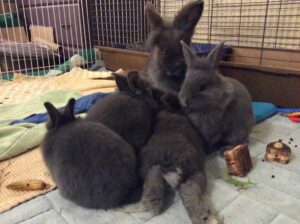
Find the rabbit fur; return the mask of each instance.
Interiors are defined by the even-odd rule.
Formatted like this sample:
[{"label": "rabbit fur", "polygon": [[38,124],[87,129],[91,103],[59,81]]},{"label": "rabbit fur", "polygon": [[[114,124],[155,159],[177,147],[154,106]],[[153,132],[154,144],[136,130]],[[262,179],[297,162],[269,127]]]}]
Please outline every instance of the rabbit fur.
[{"label": "rabbit fur", "polygon": [[237,80],[224,76],[218,71],[218,67],[223,51],[224,42],[220,43],[206,58],[199,58],[196,54],[187,44],[182,41],[183,50],[186,62],[188,67],[185,79],[179,93],[179,100],[187,115],[191,121],[204,138],[205,142],[209,145],[207,153],[220,148],[224,150],[228,147],[234,146],[240,144],[246,143],[254,123],[253,113],[251,105],[251,96],[245,87]]},{"label": "rabbit fur", "polygon": [[211,216],[208,206],[202,197],[205,191],[206,185],[206,179],[204,163],[205,159],[205,154],[202,141],[198,133],[187,118],[181,111],[180,105],[176,94],[171,93],[167,93],[161,96],[161,102],[168,108],[159,112],[156,117],[154,131],[147,143],[142,149],[139,156],[140,170],[140,175],[144,182],[143,192],[141,202],[144,210],[151,211],[155,214],[161,213],[168,205],[173,196],[176,189],[178,189],[184,205],[191,219],[193,224],[207,223]]},{"label": "rabbit fur", "polygon": [[137,163],[133,148],[122,138],[114,132],[105,126],[99,123],[94,123],[79,119],[75,119],[74,112],[75,99],[70,99],[63,112],[58,111],[50,102],[44,103],[50,118],[47,127],[48,130],[42,145],[42,154],[45,162],[62,196],[83,207],[107,209],[116,207],[131,202],[132,194],[140,187],[139,179],[137,173]]},{"label": "rabbit fur", "polygon": [[183,55],[180,40],[184,40],[185,42],[190,43],[196,26],[202,14],[204,6],[204,2],[201,0],[197,0],[185,5],[177,14],[172,22],[164,20],[155,10],[154,6],[148,2],[145,8],[145,12],[152,29],[149,35],[146,45],[147,49],[151,49],[149,58],[145,68],[145,72],[144,74],[152,83],[156,87],[168,91],[173,90],[178,92],[184,79],[186,70],[186,64]]},{"label": "rabbit fur", "polygon": [[[153,118],[155,111],[156,104],[146,97],[144,95],[142,91],[138,91],[134,90],[135,80],[139,73],[135,71],[131,71],[126,76],[114,74],[116,82],[119,92],[112,95],[106,96],[103,100],[99,101],[88,111],[86,119],[90,121],[102,123],[114,131],[122,137],[138,152],[141,147],[145,144],[152,130]],[[143,83],[140,79],[139,84],[140,85],[144,84],[146,90],[147,83],[146,79]]]}]

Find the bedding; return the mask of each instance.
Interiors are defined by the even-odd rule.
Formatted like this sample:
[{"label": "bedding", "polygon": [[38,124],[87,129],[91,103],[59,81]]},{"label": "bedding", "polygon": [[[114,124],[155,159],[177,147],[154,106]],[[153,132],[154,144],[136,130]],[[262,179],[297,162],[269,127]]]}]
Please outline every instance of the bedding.
[{"label": "bedding", "polygon": [[75,91],[54,91],[33,98],[22,103],[11,105],[0,105],[0,143],[1,141],[0,150],[0,161],[10,158],[25,152],[41,144],[43,138],[46,131],[45,124],[46,123],[40,124],[25,123],[14,125],[9,125],[9,123],[16,118],[22,118],[29,115],[34,111],[41,112],[45,112],[45,109],[43,105],[44,101],[49,101],[58,107],[64,106],[71,97],[77,99],[82,95]]}]

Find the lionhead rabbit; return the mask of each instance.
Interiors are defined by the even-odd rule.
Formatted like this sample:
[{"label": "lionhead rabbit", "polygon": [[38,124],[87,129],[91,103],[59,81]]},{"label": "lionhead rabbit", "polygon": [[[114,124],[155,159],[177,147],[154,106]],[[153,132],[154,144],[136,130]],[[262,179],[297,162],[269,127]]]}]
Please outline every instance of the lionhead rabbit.
[{"label": "lionhead rabbit", "polygon": [[201,0],[194,1],[184,6],[177,14],[172,22],[165,21],[155,10],[154,6],[148,2],[145,9],[148,20],[151,25],[152,29],[147,41],[147,48],[151,50],[150,57],[145,69],[145,74],[155,87],[169,91],[170,90],[179,91],[181,85],[185,76],[186,66],[183,55],[180,40],[184,40],[186,43],[190,43],[194,32],[195,27],[199,20],[202,14],[204,6],[204,2]]},{"label": "lionhead rabbit", "polygon": [[154,113],[156,105],[147,99],[143,93],[144,90],[137,91],[134,85],[145,85],[143,89],[147,89],[147,81],[143,82],[140,80],[138,84],[135,79],[139,76],[138,72],[132,71],[125,76],[116,74],[114,74],[119,91],[113,95],[107,96],[102,100],[96,103],[90,110],[87,115],[86,119],[90,121],[94,121],[102,123],[114,131],[126,140],[135,150],[139,150],[145,143],[151,133]]},{"label": "lionhead rabbit", "polygon": [[218,70],[218,66],[221,58],[224,42],[220,43],[206,58],[199,58],[189,46],[182,41],[183,50],[186,62],[188,66],[186,76],[179,94],[179,98],[182,105],[191,121],[201,134],[210,146],[210,150],[222,148],[224,150],[229,146],[233,146],[244,143],[248,141],[248,137],[254,123],[250,95],[246,88],[241,83],[234,79],[221,75]]},{"label": "lionhead rabbit", "polygon": [[46,164],[52,176],[55,181],[62,196],[81,206],[89,208],[101,208],[106,209],[116,207],[123,204],[131,202],[132,194],[138,186],[138,179],[136,169],[136,159],[133,148],[115,133],[102,124],[94,123],[74,118],[74,106],[75,100],[71,99],[66,106],[64,111],[61,113],[49,102],[44,103],[50,118],[48,125],[48,131],[45,137],[42,147],[42,153]]},{"label": "lionhead rabbit", "polygon": [[209,211],[209,207],[203,199],[203,195],[206,187],[206,177],[204,168],[205,154],[201,138],[196,130],[181,111],[180,104],[176,94],[168,93],[161,96],[161,102],[167,109],[158,113],[156,118],[154,131],[147,143],[142,149],[139,157],[140,167],[140,173],[141,177],[144,181],[143,195],[141,201],[143,207],[141,210],[151,211],[158,215],[167,206],[175,191],[178,188],[181,197],[184,205],[193,223],[193,224],[208,223],[213,219]]}]

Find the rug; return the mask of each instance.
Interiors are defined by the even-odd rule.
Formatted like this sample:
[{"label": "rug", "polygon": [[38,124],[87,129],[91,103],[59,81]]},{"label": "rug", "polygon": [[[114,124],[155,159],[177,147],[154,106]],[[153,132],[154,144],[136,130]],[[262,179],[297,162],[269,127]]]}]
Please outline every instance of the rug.
[{"label": "rug", "polygon": [[[38,196],[46,193],[52,190],[56,187],[55,184],[51,178],[49,173],[43,161],[40,148],[37,148],[26,153],[20,155],[10,160],[5,161],[0,163],[0,196],[1,200],[0,207],[0,213],[4,212],[16,206],[21,203]],[[43,181],[50,185],[48,189],[40,191],[18,191],[8,190],[5,186],[13,182],[18,181],[25,180],[27,179],[38,179]]]},{"label": "rug", "polygon": [[[51,77],[42,77],[26,76],[22,74],[14,74],[14,81],[8,81],[0,84],[0,104],[13,104],[21,102],[25,100],[52,90],[72,90],[79,91],[83,94],[89,94],[93,92],[99,91],[104,92],[109,92],[116,87],[115,81],[111,79],[112,77],[110,72],[92,72],[79,68],[74,67],[71,71],[59,76]],[[117,71],[122,73],[122,70]]]},{"label": "rug", "polygon": [[[7,211],[19,204],[46,193],[52,190],[56,187],[55,184],[51,178],[42,158],[41,153],[39,148],[35,148],[25,153],[8,160],[0,162],[0,213]],[[111,79],[111,74],[91,73],[79,68],[73,68],[71,71],[60,76],[52,77],[30,77],[20,74],[16,74],[13,81],[6,82],[0,85],[0,104],[14,104],[19,103],[38,95],[54,90],[71,90],[80,91],[82,95],[86,95],[97,92],[113,92],[116,86],[115,81]],[[5,186],[15,181],[20,181],[26,179],[37,179],[42,180],[51,185],[47,190],[39,191],[23,192],[8,190]]]}]

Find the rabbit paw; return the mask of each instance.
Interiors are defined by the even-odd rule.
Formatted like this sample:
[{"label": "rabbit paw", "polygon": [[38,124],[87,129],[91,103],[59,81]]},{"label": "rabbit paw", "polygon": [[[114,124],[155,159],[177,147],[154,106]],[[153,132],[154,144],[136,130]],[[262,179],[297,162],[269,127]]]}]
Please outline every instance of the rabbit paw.
[{"label": "rabbit paw", "polygon": [[142,202],[143,206],[142,206],[145,210],[150,212],[151,210],[154,215],[157,215],[161,213],[161,210],[164,204],[164,202],[163,198],[158,197],[154,197],[154,196],[150,198],[147,199],[149,200],[142,200]]},{"label": "rabbit paw", "polygon": [[216,218],[212,215],[210,215],[206,221],[203,223],[208,224],[218,224],[218,222]]},{"label": "rabbit paw", "polygon": [[219,223],[215,217],[214,214],[213,216],[209,210],[206,210],[208,211],[201,214],[198,213],[198,214],[192,217],[191,218],[192,223],[195,224],[217,224]]}]

